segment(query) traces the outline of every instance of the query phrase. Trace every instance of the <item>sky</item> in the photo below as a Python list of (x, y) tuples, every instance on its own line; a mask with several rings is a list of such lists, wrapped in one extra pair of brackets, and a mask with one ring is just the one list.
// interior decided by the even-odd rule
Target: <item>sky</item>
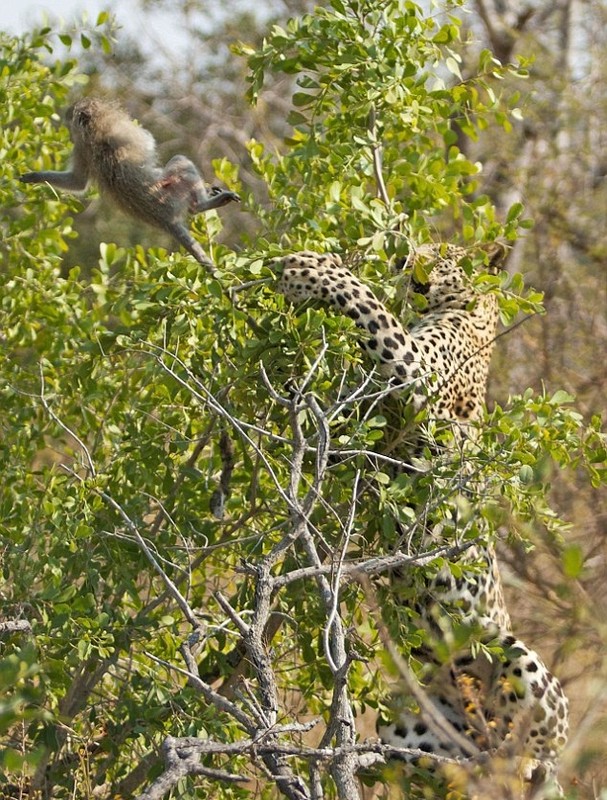
[(111, 12), (119, 26), (124, 30), (142, 37), (143, 50), (147, 41), (150, 51), (154, 52), (155, 42), (182, 44), (185, 35), (175, 23), (170, 11), (142, 12), (139, 2), (134, 0), (62, 0), (6, 0), (0, 0), (0, 31), (20, 35), (44, 24), (46, 15), (51, 17), (53, 30), (61, 30), (62, 24), (80, 20), (85, 13), (92, 24), (102, 10)]
[[(0, 29), (13, 34), (21, 34), (32, 27), (41, 23), (45, 11), (55, 17), (59, 17), (66, 21), (70, 20), (76, 13), (79, 17), (82, 11), (88, 12), (90, 18), (94, 19), (101, 10), (107, 9), (113, 4), (99, 0), (50, 0), (46, 2), (39, 0), (18, 0), (14, 2), (4, 0), (0, 12)], [(123, 2), (117, 16), (122, 22), (130, 15), (124, 11), (130, 5)]]
[[(119, 27), (141, 39), (142, 48), (146, 51), (145, 42), (149, 44), (149, 50), (153, 54), (157, 43), (181, 46), (187, 39), (188, 31), (180, 27), (184, 22), (183, 16), (172, 13), (169, 6), (159, 9), (150, 9), (144, 13), (137, 0), (0, 0), (0, 31), (20, 35), (44, 24), (45, 19), (44, 14), (51, 17), (53, 23), (69, 23), (80, 20), (84, 12), (93, 25), (100, 11), (108, 11), (112, 13)], [(209, 4), (207, 11), (214, 11), (215, 15), (231, 8), (251, 9), (250, 0), (228, 0), (227, 6), (224, 0)], [(200, 13), (194, 18), (198, 29), (204, 29), (214, 14)], [(280, 0), (265, 0), (252, 6), (260, 13), (265, 6), (267, 12), (275, 1), (281, 6)], [(52, 24), (53, 30), (60, 30), (62, 25)]]

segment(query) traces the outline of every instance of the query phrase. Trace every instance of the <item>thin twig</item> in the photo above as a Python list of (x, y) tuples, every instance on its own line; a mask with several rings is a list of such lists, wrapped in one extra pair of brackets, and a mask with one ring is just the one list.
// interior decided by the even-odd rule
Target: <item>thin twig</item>
[(374, 589), (366, 576), (362, 576), (360, 580), (382, 643), (392, 659), (407, 687), (418, 704), (422, 712), (424, 721), (442, 738), (455, 743), (463, 752), (471, 756), (478, 756), (480, 751), (472, 740), (462, 735), (429, 699), (417, 681), (410, 668), (395, 645), (382, 619), (381, 613)]
[(383, 177), (383, 171), (381, 147), (378, 141), (378, 134), (376, 120), (376, 110), (372, 104), (369, 114), (368, 121), (368, 131), (371, 142), (371, 147), (374, 172), (377, 185), (378, 194), (386, 206), (389, 207), (390, 203), (389, 197)]
[(50, 417), (72, 438), (77, 442), (85, 455), (89, 472), (91, 477), (95, 477), (96, 473), (95, 466), (88, 448), (79, 436), (64, 423), (54, 412), (47, 402), (45, 394), (45, 383), (44, 374), (42, 368), (42, 364), (39, 364), (40, 384), (40, 393), (39, 398), (44, 408)]
[(249, 632), (249, 627), (238, 613), (234, 610), (229, 602), (220, 591), (216, 591), (214, 594), (215, 599), (222, 609), (236, 626), (243, 636)]
[[(158, 657), (146, 650), (145, 655), (156, 663), (162, 665), (169, 671), (173, 671), (186, 677), (193, 687), (197, 689), (209, 703), (213, 704), (218, 710), (222, 711), (231, 716), (237, 721), (249, 732), (256, 730), (256, 726), (253, 720), (236, 705), (217, 692), (199, 677), (198, 673), (190, 668), (184, 669), (176, 665)], [(192, 667), (196, 664), (189, 654), (186, 661)], [(183, 644), (182, 649), (187, 652), (188, 646)]]

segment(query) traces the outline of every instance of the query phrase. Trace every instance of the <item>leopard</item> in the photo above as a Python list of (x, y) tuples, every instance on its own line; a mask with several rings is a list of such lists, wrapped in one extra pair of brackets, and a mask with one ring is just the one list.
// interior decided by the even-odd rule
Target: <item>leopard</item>
[[(469, 625), (477, 637), (474, 643), (442, 662), (433, 656), (431, 647), (422, 647), (412, 655), (424, 662), (424, 693), (445, 724), (438, 725), (413, 703), (398, 709), (394, 720), (378, 720), (378, 734), (384, 743), (398, 749), (398, 757), (408, 762), (429, 764), (438, 756), (462, 761), (478, 754), (514, 753), (518, 774), (524, 785), (549, 780), (558, 789), (555, 774), (568, 735), (568, 701), (559, 681), (536, 652), (515, 636), (505, 600), (494, 544), (480, 539), (464, 550), (458, 562), (463, 569), (457, 578), (447, 564), (426, 580), (413, 609), (431, 636), (440, 636), (447, 624)], [(411, 275), (411, 288), (425, 298), (425, 309), (408, 328), (353, 274), (338, 254), (303, 251), (282, 257), (277, 264), (276, 290), (295, 305), (314, 300), (351, 319), (362, 333), (360, 345), (395, 391), (404, 392), (416, 412), (424, 410), (427, 419), (450, 423), (472, 442), (485, 414), (485, 396), (491, 356), (497, 334), (499, 311), (496, 293), (481, 290), (469, 272), (470, 256), (468, 249), (453, 244), (429, 243), (414, 247), (400, 266)], [(508, 251), (498, 242), (483, 246), (480, 260), (486, 273), (496, 274)], [(439, 522), (424, 535), (423, 546), (441, 540), (444, 533)], [(397, 593), (401, 575), (394, 584)]]
[[(373, 292), (350, 272), (338, 254), (320, 254), (304, 251), (285, 258), (276, 289), (293, 302), (315, 299), (322, 301), (354, 320), (355, 325), (369, 335), (362, 338), (362, 347), (398, 389), (411, 389), (410, 401), (416, 411), (425, 408), (429, 417), (464, 424), (480, 420), (483, 414), (485, 390), (498, 319), (498, 306), (495, 294), (475, 292), (467, 272), (457, 264), (467, 256), (465, 250), (454, 245), (420, 245), (407, 260), (413, 270), (418, 262), (431, 264), (430, 279), (425, 283), (412, 279), (412, 289), (426, 298), (426, 309), (418, 323), (408, 330), (378, 301)], [(506, 250), (497, 243), (487, 247), (488, 271), (495, 271)]]

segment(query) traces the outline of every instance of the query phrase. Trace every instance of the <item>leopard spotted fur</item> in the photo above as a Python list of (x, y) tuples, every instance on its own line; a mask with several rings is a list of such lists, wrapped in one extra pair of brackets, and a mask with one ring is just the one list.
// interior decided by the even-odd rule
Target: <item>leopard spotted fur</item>
[[(305, 251), (282, 258), (277, 289), (294, 303), (314, 299), (350, 317), (364, 333), (360, 343), (395, 387), (406, 389), (416, 410), (426, 408), (429, 419), (448, 421), (464, 429), (482, 419), (488, 369), (498, 321), (497, 299), (493, 293), (478, 294), (470, 277), (460, 265), (467, 251), (451, 245), (422, 245), (407, 259), (412, 267), (420, 258), (428, 268), (428, 281), (413, 286), (427, 298), (427, 312), (408, 331), (344, 265), (339, 256)], [(447, 567), (426, 585), (425, 596), (417, 600), (421, 616), (430, 608), (452, 618), (455, 610), (463, 622), (472, 622), (485, 631), (484, 641), (495, 640), (503, 654), (489, 656), (483, 648), (457, 655), (447, 664), (433, 666), (426, 689), (429, 699), (455, 731), (481, 751), (497, 751), (518, 736), (517, 751), (525, 780), (538, 772), (552, 774), (567, 738), (568, 704), (557, 678), (551, 674), (539, 655), (514, 636), (505, 603), (493, 545), (479, 543), (465, 552), (461, 564), (482, 563), (486, 566), (474, 576), (456, 580)], [(471, 752), (433, 727), (418, 711), (404, 709), (396, 721), (377, 728), (384, 743), (438, 755), (465, 757)], [(504, 254), (503, 248), (491, 246), (487, 250), (487, 270), (494, 270)]]

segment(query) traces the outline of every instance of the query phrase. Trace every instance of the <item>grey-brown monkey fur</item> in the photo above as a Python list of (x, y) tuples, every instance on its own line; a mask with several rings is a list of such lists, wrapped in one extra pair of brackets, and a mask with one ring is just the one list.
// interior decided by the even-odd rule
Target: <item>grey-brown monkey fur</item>
[(97, 184), (102, 195), (108, 196), (127, 213), (168, 232), (202, 265), (212, 269), (213, 265), (198, 243), (192, 237), (187, 226), (188, 216), (220, 207), (232, 201), (240, 201), (237, 194), (217, 187), (207, 188), (195, 165), (183, 155), (175, 155), (163, 168), (159, 167), (155, 139), (150, 132), (136, 124), (123, 109), (111, 102), (95, 98), (83, 98), (68, 111), (67, 121), (74, 146), (69, 170), (63, 171), (46, 171), (26, 173), (19, 179), (26, 183), (47, 182), (55, 187), (72, 191), (83, 191), (91, 181)]

